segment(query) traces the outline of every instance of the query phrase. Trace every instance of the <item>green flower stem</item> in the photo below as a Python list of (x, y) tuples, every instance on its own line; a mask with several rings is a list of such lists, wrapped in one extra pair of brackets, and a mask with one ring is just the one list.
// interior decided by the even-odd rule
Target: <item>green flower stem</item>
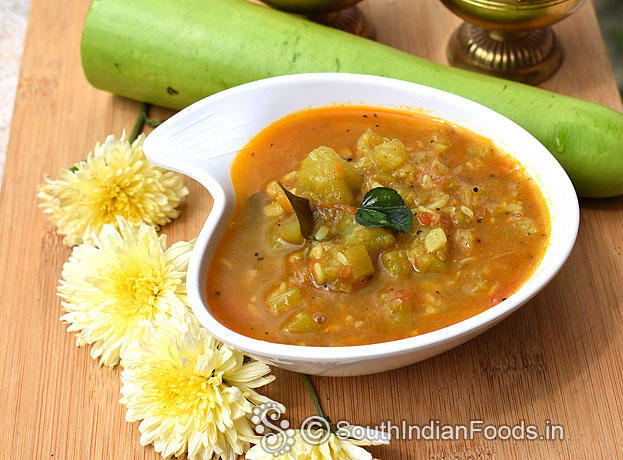
[(129, 138), (129, 142), (132, 143), (135, 141), (142, 132), (145, 124), (153, 128), (157, 127), (166, 120), (154, 120), (148, 117), (149, 103), (142, 102), (140, 106), (138, 114), (131, 133)]
[[(138, 115), (134, 124), (129, 138), (129, 142), (132, 143), (136, 140), (143, 130), (145, 124), (153, 128), (155, 128), (167, 120), (154, 120), (148, 117), (149, 103), (142, 102), (140, 106)], [(77, 164), (72, 167), (68, 169), (74, 173), (78, 171)]]
[(325, 419), (328, 417), (325, 416), (321, 406), (316, 392), (314, 388), (308, 375), (300, 373), (299, 375), (310, 395), (316, 411), (319, 416)]
[(153, 128), (159, 127), (158, 126), (167, 120), (154, 120), (150, 118), (147, 117), (144, 123)]
[(132, 143), (138, 138), (142, 131), (147, 117), (147, 113), (149, 106), (146, 102), (142, 102), (140, 106), (138, 114), (131, 133), (129, 138), (129, 142)]

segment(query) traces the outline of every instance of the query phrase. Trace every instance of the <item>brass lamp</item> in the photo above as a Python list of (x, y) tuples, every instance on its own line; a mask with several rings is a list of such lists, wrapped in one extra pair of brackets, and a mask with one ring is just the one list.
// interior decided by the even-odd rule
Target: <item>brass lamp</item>
[(375, 32), (371, 23), (367, 21), (362, 11), (355, 5), (363, 0), (263, 0), (263, 2), (277, 9), (288, 12), (307, 16), (311, 20), (343, 30), (351, 33), (369, 38), (374, 38)]
[(448, 59), (452, 65), (530, 84), (537, 84), (551, 77), (560, 67), (563, 56), (562, 48), (550, 26), (572, 14), (583, 4), (586, 0), (441, 0), (446, 7), (466, 21), (451, 36), (447, 50)]

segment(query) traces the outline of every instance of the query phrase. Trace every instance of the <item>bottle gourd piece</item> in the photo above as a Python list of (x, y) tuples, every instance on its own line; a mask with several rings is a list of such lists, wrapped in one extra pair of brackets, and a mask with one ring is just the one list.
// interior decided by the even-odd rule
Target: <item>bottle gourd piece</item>
[(204, 97), (234, 86), (272, 76), (312, 72), (345, 72), (385, 76), (426, 85), (463, 96), (495, 110), (521, 125), (547, 147), (568, 173), (579, 195), (590, 197), (608, 197), (623, 194), (623, 114), (601, 105), (509, 81), (441, 65), (378, 43), (242, 0), (190, 0), (183, 2), (172, 0), (94, 0), (84, 24), (81, 47), (82, 65), (88, 81), (95, 87), (138, 100), (176, 109), (180, 109)]

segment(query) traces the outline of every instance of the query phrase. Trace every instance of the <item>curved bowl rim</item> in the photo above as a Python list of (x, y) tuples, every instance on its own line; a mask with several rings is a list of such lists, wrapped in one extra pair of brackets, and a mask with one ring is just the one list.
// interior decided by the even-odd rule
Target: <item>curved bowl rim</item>
[[(544, 167), (549, 177), (542, 176), (542, 181), (559, 181), (558, 187), (562, 187), (571, 201), (572, 213), (566, 219), (568, 230), (565, 241), (556, 241), (561, 255), (539, 275), (540, 281), (532, 287), (530, 278), (509, 298), (465, 320), (425, 334), (393, 341), (353, 346), (307, 346), (276, 343), (252, 338), (234, 331), (222, 324), (213, 316), (199, 291), (205, 287), (205, 280), (199, 279), (203, 259), (212, 232), (205, 231), (210, 218), (204, 224), (195, 244), (189, 265), (187, 279), (188, 295), (191, 306), (200, 323), (216, 338), (242, 351), (266, 360), (290, 360), (294, 362), (321, 363), (345, 363), (400, 355), (437, 346), (450, 341), (455, 342), (464, 337), (482, 332), (506, 317), (527, 302), (548, 284), (563, 266), (573, 249), (579, 226), (579, 206), (576, 193), (566, 173), (550, 152), (529, 133), (508, 118), (482, 105), (457, 95), (421, 85), (385, 77), (342, 73), (309, 73), (274, 77), (238, 86), (205, 98), (190, 106), (205, 104), (209, 99), (223, 98), (246, 91), (252, 91), (284, 83), (324, 82), (328, 84), (337, 81), (353, 81), (379, 85), (390, 85), (418, 93), (423, 92), (445, 98), (456, 104), (467, 105), (470, 110), (480, 111), (490, 116), (498, 117), (523, 132), (522, 136), (536, 142), (542, 150)], [(209, 173), (200, 169), (191, 172), (185, 171), (207, 187), (214, 199), (212, 212), (221, 219), (226, 203), (225, 192)], [(551, 236), (544, 256), (534, 272), (538, 272), (552, 247)], [(550, 216), (556, 204), (547, 202)], [(173, 167), (174, 159), (166, 167)]]

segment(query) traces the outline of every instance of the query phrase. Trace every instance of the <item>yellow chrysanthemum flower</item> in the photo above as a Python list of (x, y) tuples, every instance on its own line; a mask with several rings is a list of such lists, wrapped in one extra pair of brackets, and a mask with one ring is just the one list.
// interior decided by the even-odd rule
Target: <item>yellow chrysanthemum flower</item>
[(257, 403), (270, 401), (253, 390), (274, 380), (267, 365), (258, 361), (245, 362), (243, 354), (223, 344), (212, 337), (199, 325), (191, 312), (176, 307), (177, 315), (162, 317), (144, 325), (146, 333), (143, 339), (133, 343), (125, 357), (125, 367), (122, 373), (122, 402), (128, 409), (126, 420), (131, 422), (140, 420), (141, 444), (146, 445), (153, 443), (155, 450), (165, 457), (187, 455), (188, 460), (236, 460), (256, 439), (250, 421), (250, 414)]
[(273, 436), (272, 440), (266, 444), (262, 442), (251, 448), (245, 456), (247, 460), (374, 460), (371, 454), (361, 446), (386, 444), (390, 441), (386, 437), (377, 440), (348, 438), (342, 434), (338, 435), (321, 430), (305, 430), (296, 430), (288, 435), (286, 431), (276, 434), (266, 436)]
[(64, 242), (70, 247), (90, 240), (92, 234), (98, 233), (105, 224), (116, 225), (116, 216), (120, 215), (133, 224), (144, 223), (157, 227), (166, 224), (179, 215), (178, 205), (189, 192), (178, 175), (155, 166), (147, 161), (142, 147), (145, 136), (141, 134), (132, 144), (125, 140), (125, 134), (119, 140), (113, 135), (109, 136), (103, 144), (97, 144), (86, 160), (76, 164), (74, 170), (62, 169), (59, 180), (53, 180), (48, 176), (43, 177), (47, 183), (40, 185), (38, 196), (42, 201), (41, 205), (50, 216), (51, 222), (56, 225), (60, 234), (65, 235)]
[(64, 265), (58, 291), (65, 313), (60, 319), (69, 324), (68, 330), (77, 333), (77, 346), (92, 344), (91, 356), (107, 366), (114, 366), (123, 358), (130, 341), (141, 337), (142, 328), (137, 327), (142, 321), (169, 317), (175, 305), (187, 306), (186, 273), (191, 252), (194, 242), (178, 242), (166, 249), (166, 235), (158, 236), (154, 228), (146, 224), (130, 225), (123, 217), (118, 217), (117, 227), (106, 224), (98, 235), (93, 237), (93, 244), (84, 243), (74, 248), (69, 260)]

